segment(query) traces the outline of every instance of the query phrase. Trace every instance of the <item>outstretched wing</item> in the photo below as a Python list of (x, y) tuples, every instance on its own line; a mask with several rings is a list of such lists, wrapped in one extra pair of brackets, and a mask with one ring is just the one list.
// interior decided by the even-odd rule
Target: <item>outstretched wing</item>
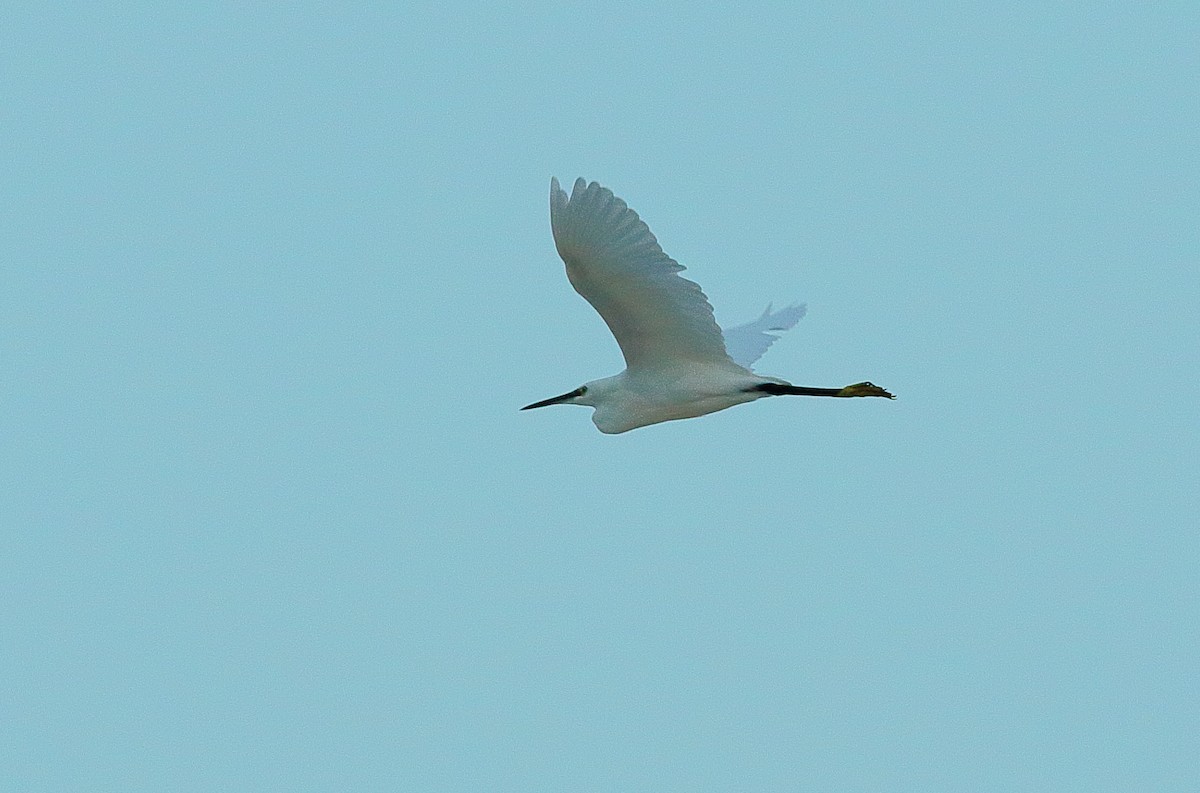
[(629, 369), (667, 368), (688, 361), (732, 365), (711, 306), (699, 286), (677, 274), (685, 268), (665, 254), (650, 229), (626, 203), (598, 183), (577, 179), (569, 199), (556, 179), (552, 179), (550, 193), (551, 224), (556, 247), (566, 266), (567, 275), (574, 289), (597, 310), (616, 338)]
[(723, 330), (725, 345), (729, 357), (742, 367), (750, 368), (779, 337), (768, 331), (786, 331), (795, 325), (806, 313), (806, 305), (801, 304), (789, 306), (773, 313), (770, 305), (756, 321)]

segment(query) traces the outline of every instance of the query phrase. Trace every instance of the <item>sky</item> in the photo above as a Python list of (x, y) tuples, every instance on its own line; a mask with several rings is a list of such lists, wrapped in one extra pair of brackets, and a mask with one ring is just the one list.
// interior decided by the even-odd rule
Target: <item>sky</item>
[[(1200, 282), (1200, 8), (1194, 3), (306, 3), (23, 3), (2, 12), (0, 114), (0, 766), (9, 791), (1193, 791), (1200, 788), (1200, 537), (1196, 403)], [(758, 371), (815, 387), (873, 380), (898, 400), (768, 399), (705, 417), (602, 436), (583, 407), (517, 408), (619, 371), (624, 363), (601, 319), (568, 286), (548, 226), (549, 178), (599, 180), (635, 208), (729, 324), (755, 318), (768, 303), (806, 302), (809, 314), (761, 359)]]

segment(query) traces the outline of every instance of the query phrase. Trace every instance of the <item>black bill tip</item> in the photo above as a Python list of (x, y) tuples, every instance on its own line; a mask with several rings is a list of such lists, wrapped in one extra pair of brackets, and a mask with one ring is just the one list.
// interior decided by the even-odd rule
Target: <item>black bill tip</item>
[(586, 389), (581, 387), (570, 392), (544, 400), (530, 404), (520, 408), (521, 411), (558, 404), (572, 398), (582, 395)]

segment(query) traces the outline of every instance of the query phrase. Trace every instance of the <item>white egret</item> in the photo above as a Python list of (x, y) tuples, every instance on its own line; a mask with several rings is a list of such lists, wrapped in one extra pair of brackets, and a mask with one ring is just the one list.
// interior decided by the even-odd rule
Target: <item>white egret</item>
[(722, 331), (715, 321), (713, 310), (698, 284), (677, 275), (685, 268), (665, 254), (651, 231), (638, 215), (608, 189), (578, 178), (569, 198), (554, 178), (550, 185), (550, 210), (552, 233), (571, 285), (604, 319), (623, 353), (627, 368), (617, 375), (587, 383), (567, 393), (525, 406), (522, 411), (561, 403), (594, 407), (593, 422), (602, 433), (614, 434), (661, 422), (700, 416), (768, 396), (795, 395), (838, 397), (895, 397), (869, 381), (838, 388), (797, 387), (784, 380), (755, 374), (749, 368), (778, 337), (766, 332), (790, 329), (804, 314), (804, 306), (793, 306), (772, 314), (770, 306), (757, 321)]

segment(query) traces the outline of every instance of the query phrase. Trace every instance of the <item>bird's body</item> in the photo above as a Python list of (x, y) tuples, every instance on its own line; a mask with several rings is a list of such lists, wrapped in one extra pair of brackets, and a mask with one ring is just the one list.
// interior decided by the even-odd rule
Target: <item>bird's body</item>
[(698, 284), (677, 275), (684, 268), (664, 253), (647, 226), (625, 203), (599, 184), (576, 180), (570, 199), (552, 178), (550, 199), (552, 233), (573, 287), (600, 313), (620, 345), (628, 367), (617, 375), (593, 381), (566, 394), (526, 406), (523, 410), (555, 404), (580, 404), (594, 407), (593, 422), (602, 433), (614, 434), (661, 422), (700, 416), (767, 396), (786, 394), (826, 396), (889, 396), (888, 392), (867, 382), (840, 389), (795, 387), (783, 380), (757, 375), (748, 368), (777, 337), (767, 331), (787, 330), (804, 314), (803, 306), (793, 306), (772, 314), (770, 307), (757, 321), (722, 331), (715, 322), (712, 309)]
[(734, 366), (693, 366), (650, 371), (626, 370), (616, 375), (586, 384), (587, 391), (574, 400), (576, 404), (592, 405), (595, 409), (592, 420), (601, 432), (613, 434), (659, 422), (696, 417), (754, 400), (765, 395), (751, 390), (765, 379)]

